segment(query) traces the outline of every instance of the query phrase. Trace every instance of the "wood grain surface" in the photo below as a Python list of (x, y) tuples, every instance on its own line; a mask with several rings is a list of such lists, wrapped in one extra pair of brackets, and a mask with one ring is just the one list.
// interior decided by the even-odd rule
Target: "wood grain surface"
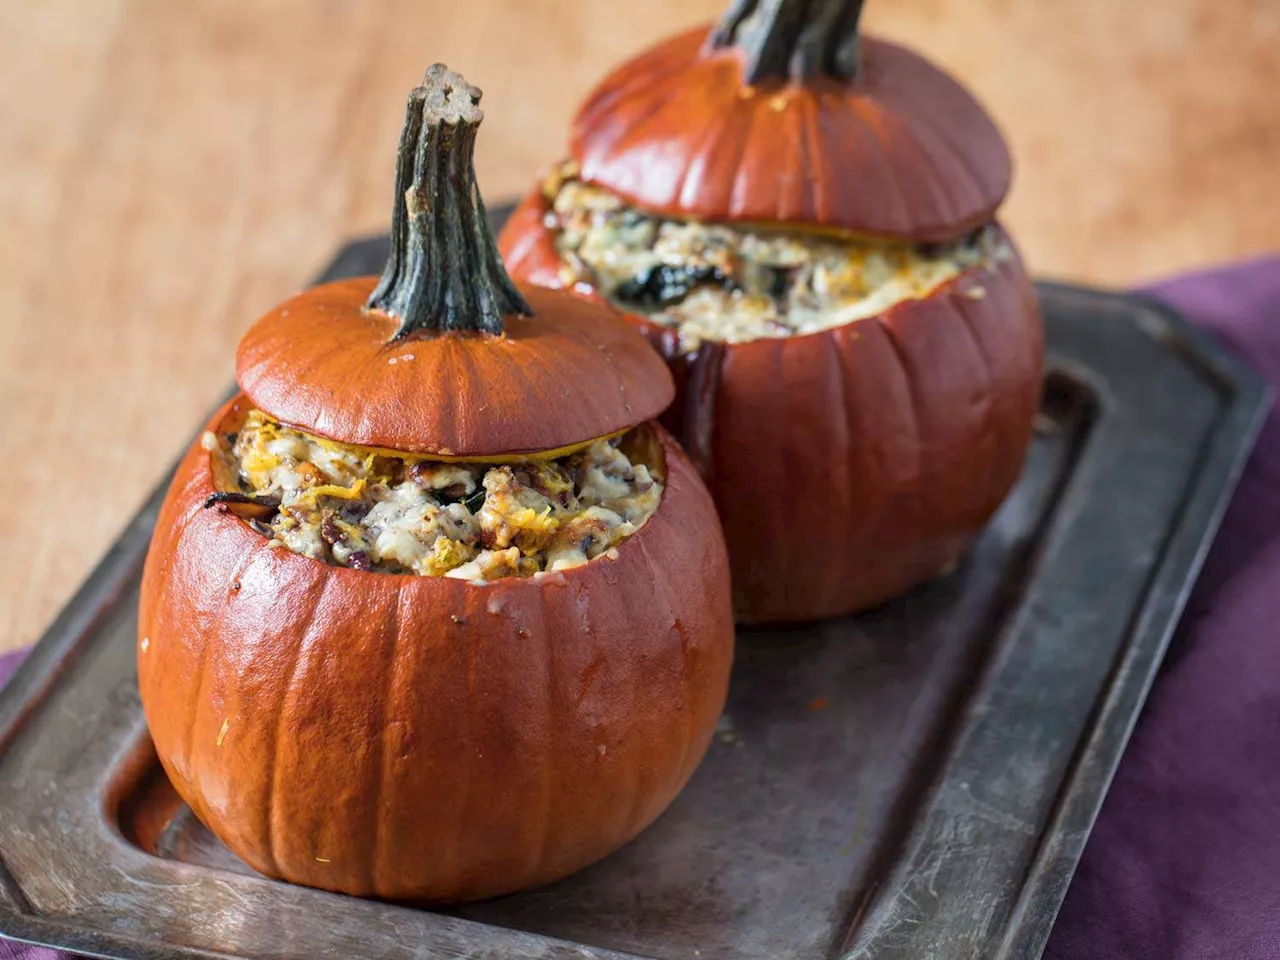
[[(626, 4), (587, 0), (402, 0), (239, 0), (3, 0), (0, 7), (0, 433), (8, 444), (0, 484), (8, 534), (0, 556), (0, 650), (33, 642), (157, 481), (230, 377), (233, 344), (256, 315), (306, 281), (345, 237), (382, 229), (390, 203), (392, 159), (407, 90), (433, 60), (444, 60), (487, 91), (477, 166), (490, 203), (515, 195), (563, 148), (565, 124), (578, 97), (609, 64), (656, 37), (715, 15), (721, 0), (656, 0)], [(1280, 247), (1280, 100), (1280, 4), (1270, 0), (872, 0), (867, 18), (873, 30), (920, 46), (969, 82), (1010, 134), (1019, 165), (1007, 217), (1038, 273), (1119, 285)]]

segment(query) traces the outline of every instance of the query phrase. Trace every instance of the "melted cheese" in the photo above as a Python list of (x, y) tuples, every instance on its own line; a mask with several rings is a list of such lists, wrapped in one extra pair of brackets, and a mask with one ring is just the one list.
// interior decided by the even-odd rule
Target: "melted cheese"
[(491, 580), (577, 566), (611, 550), (641, 527), (658, 507), (664, 487), (643, 463), (631, 463), (614, 438), (596, 440), (576, 452), (558, 458), (497, 464), (404, 458), (337, 443), (289, 428), (254, 410), (235, 437), (205, 436), (205, 447), (226, 460), (229, 475), (238, 478), (239, 491), (279, 505), (275, 516), (257, 527), (277, 545), (321, 561), (375, 571)]
[(731, 343), (812, 333), (874, 316), (905, 300), (922, 298), (974, 266), (989, 267), (1012, 256), (1012, 250), (996, 229), (983, 229), (962, 241), (942, 248), (862, 239), (813, 231), (790, 231), (777, 227), (701, 223), (660, 218), (631, 207), (615, 195), (577, 180), (571, 164), (554, 173), (543, 188), (551, 208), (545, 221), (561, 259), (561, 280), (568, 288), (582, 282), (593, 286), (617, 306), (678, 330), (683, 350), (692, 351), (703, 339)]

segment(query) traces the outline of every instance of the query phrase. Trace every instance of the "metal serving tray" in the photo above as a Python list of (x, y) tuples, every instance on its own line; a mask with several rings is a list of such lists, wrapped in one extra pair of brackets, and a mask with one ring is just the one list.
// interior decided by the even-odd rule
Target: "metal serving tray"
[[(598, 865), (539, 890), (437, 913), (360, 900), (265, 880), (234, 859), (180, 804), (157, 765), (140, 712), (134, 661), (137, 580), (162, 491), (150, 499), (0, 696), (0, 935), (121, 958), (646, 958), (710, 960), (1028, 958), (1039, 956), (1097, 810), (1261, 419), (1267, 394), (1259, 379), (1168, 309), (1130, 297), (1049, 284), (1040, 286), (1048, 325), (1049, 374), (1034, 448), (1019, 486), (956, 573), (865, 616), (740, 635), (728, 710), (709, 756), (673, 807), (636, 841)], [(377, 272), (385, 257), (385, 240), (346, 247), (325, 277)]]

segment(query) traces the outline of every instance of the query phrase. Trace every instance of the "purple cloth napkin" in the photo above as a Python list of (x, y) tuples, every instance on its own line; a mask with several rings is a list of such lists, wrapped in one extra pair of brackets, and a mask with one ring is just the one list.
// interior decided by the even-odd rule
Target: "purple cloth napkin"
[[(1271, 411), (1090, 838), (1045, 954), (1047, 960), (1277, 960), (1280, 956), (1280, 412)], [(1280, 388), (1280, 256), (1174, 280), (1148, 290), (1199, 322)]]
[[(1280, 960), (1280, 412), (1271, 412), (1094, 829), (1046, 951), (1046, 960)], [(1173, 280), (1148, 289), (1202, 325), (1257, 368), (1280, 390), (1280, 256)], [(0, 941), (0, 960), (67, 960), (69, 955)], [(22, 654), (0, 656), (0, 685), (9, 676)]]

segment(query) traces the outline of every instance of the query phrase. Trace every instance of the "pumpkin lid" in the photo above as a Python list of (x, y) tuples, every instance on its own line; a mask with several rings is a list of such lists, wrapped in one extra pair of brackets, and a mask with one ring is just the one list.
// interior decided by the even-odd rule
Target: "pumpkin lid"
[(931, 242), (952, 239), (990, 220), (1010, 188), (1012, 166), (1007, 144), (984, 109), (952, 78), (918, 54), (892, 43), (859, 35), (862, 0), (736, 0), (718, 24), (672, 37), (619, 67), (590, 93), (572, 124), (570, 148), (583, 180), (609, 189), (635, 205), (670, 216), (709, 220), (801, 224), (881, 237)]
[(344, 443), (453, 457), (554, 452), (627, 429), (658, 415), (674, 398), (674, 385), (663, 361), (611, 310), (566, 293), (516, 286), (504, 270), (475, 180), (473, 158), (481, 92), (438, 63), (410, 95), (398, 156), (390, 256), (383, 275), (329, 283), (301, 293), (271, 310), (246, 333), (237, 350), (237, 380), (253, 404), (271, 417), (305, 431)]

